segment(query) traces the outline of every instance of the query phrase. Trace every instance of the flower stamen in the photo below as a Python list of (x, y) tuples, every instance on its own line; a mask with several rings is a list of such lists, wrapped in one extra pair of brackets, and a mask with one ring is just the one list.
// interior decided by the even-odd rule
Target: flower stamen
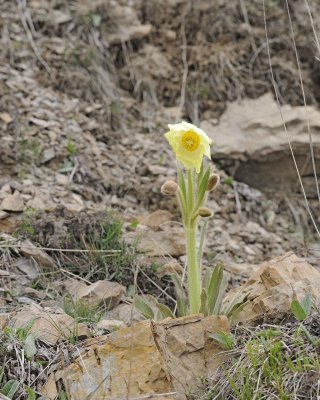
[(194, 151), (198, 148), (200, 142), (199, 135), (198, 135), (194, 132), (190, 130), (186, 132), (182, 135), (181, 142), (183, 146), (186, 150), (191, 152)]

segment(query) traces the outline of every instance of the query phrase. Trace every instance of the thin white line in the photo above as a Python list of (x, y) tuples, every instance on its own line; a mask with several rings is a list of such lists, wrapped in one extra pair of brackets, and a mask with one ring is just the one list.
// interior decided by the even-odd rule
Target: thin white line
[(312, 136), (310, 128), (310, 122), (308, 117), (306, 100), (304, 87), (301, 70), (299, 57), (296, 45), (295, 36), (293, 28), (291, 16), (289, 7), (288, 0), (286, 0), (286, 5), (288, 16), (291, 33), (294, 49), (297, 64), (301, 89), (303, 100), (305, 113), (305, 117), (307, 124), (307, 128), (309, 139), (310, 148), (310, 152), (312, 163), (313, 172), (315, 180), (318, 199), (320, 206), (320, 195), (319, 186), (316, 169), (314, 154), (313, 143)]
[(304, 187), (302, 181), (298, 166), (296, 160), (292, 147), (291, 143), (286, 124), (284, 120), (283, 114), (281, 109), (277, 87), (274, 77), (270, 51), (266, 17), (265, 0), (263, 0), (263, 13), (265, 29), (267, 46), (268, 57), (269, 63), (272, 82), (274, 89), (278, 107), (281, 118), (287, 138), (289, 147), (293, 160), (294, 164), (298, 177), (308, 213), (310, 217), (316, 231), (320, 238), (320, 233), (312, 214), (309, 205)]

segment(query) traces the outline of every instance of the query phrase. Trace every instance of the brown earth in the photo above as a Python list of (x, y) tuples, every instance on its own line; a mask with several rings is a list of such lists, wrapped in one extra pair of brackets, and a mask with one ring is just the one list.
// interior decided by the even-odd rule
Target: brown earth
[[(123, 1), (66, 2), (33, 0), (25, 8), (22, 3), (2, 1), (0, 25), (3, 36), (0, 89), (1, 131), (2, 142), (0, 183), (23, 193), (26, 206), (50, 210), (60, 204), (76, 212), (82, 209), (100, 210), (107, 206), (116, 208), (128, 216), (160, 208), (175, 211), (174, 204), (161, 196), (159, 189), (166, 178), (174, 176), (173, 156), (163, 137), (167, 123), (181, 117), (196, 121), (220, 116), (226, 102), (243, 97), (257, 97), (273, 88), (270, 82), (261, 2), (215, 1), (163, 1), (134, 1), (130, 7)], [(303, 104), (291, 41), (286, 8), (275, 0), (266, 3), (271, 55), (282, 101), (295, 105)], [(276, 213), (276, 218), (269, 217), (267, 231), (277, 231), (280, 224), (286, 230), (280, 235), (285, 242), (292, 223), (292, 214), (286, 203), (297, 203), (281, 196), (268, 199), (246, 187), (244, 195), (223, 185), (223, 191), (230, 200), (222, 219), (243, 223), (248, 218), (265, 227), (266, 214)], [(318, 87), (312, 34), (307, 14), (296, 1), (291, 3), (291, 10), (308, 103), (317, 104)], [(238, 211), (243, 196), (268, 205), (262, 213), (257, 203), (253, 208), (258, 220), (247, 210)], [(305, 211), (298, 208), (294, 213), (295, 224), (301, 224)], [(311, 11), (317, 16), (317, 6), (313, 5)], [(215, 224), (225, 230), (224, 222)], [(264, 260), (263, 254), (254, 260)], [(289, 219), (284, 223), (280, 222), (284, 217)]]

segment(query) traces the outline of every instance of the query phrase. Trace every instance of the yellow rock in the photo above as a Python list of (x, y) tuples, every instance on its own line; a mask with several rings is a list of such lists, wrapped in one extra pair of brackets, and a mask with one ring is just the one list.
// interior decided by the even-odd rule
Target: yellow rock
[(282, 319), (290, 310), (292, 300), (297, 299), (300, 301), (309, 293), (312, 297), (314, 302), (317, 304), (320, 298), (320, 272), (303, 259), (298, 257), (292, 253), (286, 253), (267, 262), (263, 263), (259, 269), (252, 275), (246, 283), (235, 289), (231, 290), (224, 301), (225, 306), (232, 303), (246, 303), (243, 309), (236, 318), (235, 322), (246, 324), (251, 324), (266, 317)]
[(156, 393), (166, 393), (170, 387), (163, 360), (154, 343), (150, 321), (144, 321), (131, 327), (122, 329), (107, 336), (89, 341), (84, 353), (77, 361), (65, 370), (62, 377), (70, 398), (74, 400), (82, 400), (90, 396), (91, 400), (118, 398), (125, 399), (127, 395), (133, 396)]
[(70, 366), (56, 375), (56, 379), (62, 378), (70, 400), (82, 400), (88, 397), (92, 400), (123, 399), (135, 399), (145, 396), (149, 399), (186, 400), (186, 393), (197, 392), (201, 385), (200, 378), (208, 374), (213, 375), (222, 360), (221, 350), (215, 342), (208, 337), (207, 333), (220, 332), (229, 332), (227, 318), (220, 316), (204, 317), (200, 315), (169, 320), (165, 320), (160, 323), (149, 321), (140, 322), (128, 328), (121, 329), (107, 336), (88, 340), (78, 359)]

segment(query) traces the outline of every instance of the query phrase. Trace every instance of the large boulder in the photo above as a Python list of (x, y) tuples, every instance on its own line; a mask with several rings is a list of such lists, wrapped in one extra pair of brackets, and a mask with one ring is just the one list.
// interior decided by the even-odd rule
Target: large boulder
[(148, 320), (135, 324), (131, 327), (121, 329), (109, 335), (88, 340), (82, 349), (79, 349), (80, 356), (74, 363), (62, 371), (55, 373), (55, 379), (63, 379), (70, 400), (95, 399), (131, 399), (136, 398), (187, 400), (187, 394), (196, 394), (201, 386), (201, 378), (214, 374), (224, 357), (218, 344), (209, 337), (208, 333), (229, 332), (227, 317), (221, 316), (204, 317), (199, 315), (173, 319), (167, 319), (159, 323)]
[(259, 269), (250, 277), (248, 281), (239, 287), (231, 290), (224, 300), (224, 304), (228, 305), (236, 303), (245, 303), (244, 307), (237, 317), (235, 322), (243, 324), (255, 324), (263, 319), (270, 320), (280, 320), (290, 313), (291, 303), (294, 300), (302, 301), (307, 294), (311, 296), (314, 304), (319, 304), (320, 298), (320, 272), (306, 261), (298, 257), (292, 253), (286, 253), (267, 262), (263, 263)]
[[(293, 107), (289, 105), (281, 106), (281, 112), (272, 94), (268, 93), (257, 99), (247, 99), (237, 102), (229, 103), (219, 122), (210, 120), (201, 122), (201, 128), (214, 140), (213, 153), (213, 159), (219, 161), (226, 169), (232, 175), (238, 180), (260, 189), (297, 188), (297, 174), (293, 163), (283, 122), (285, 122), (290, 140), (302, 175), (310, 196), (315, 194), (315, 185), (312, 174), (312, 165), (310, 161), (310, 144), (307, 120), (308, 119), (314, 147), (315, 159), (320, 159), (320, 112), (313, 107)], [(320, 173), (320, 165), (318, 161), (318, 173)]]

